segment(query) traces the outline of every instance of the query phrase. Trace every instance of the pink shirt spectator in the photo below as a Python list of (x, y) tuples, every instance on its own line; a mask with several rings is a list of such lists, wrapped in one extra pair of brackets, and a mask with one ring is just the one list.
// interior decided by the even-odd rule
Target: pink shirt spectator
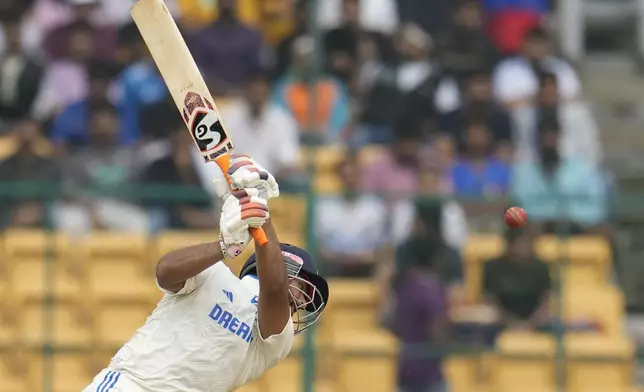
[(56, 114), (65, 108), (70, 104), (86, 98), (89, 91), (89, 82), (87, 72), (83, 66), (75, 62), (67, 60), (61, 60), (51, 64), (47, 69), (40, 96), (37, 102), (37, 112), (42, 115)]

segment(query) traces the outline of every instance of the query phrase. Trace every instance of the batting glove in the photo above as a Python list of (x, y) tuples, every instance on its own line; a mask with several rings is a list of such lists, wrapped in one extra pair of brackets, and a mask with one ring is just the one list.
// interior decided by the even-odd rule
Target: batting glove
[(220, 235), (219, 240), (222, 251), (225, 258), (233, 258), (241, 254), (252, 240), (249, 229), (261, 227), (270, 216), (266, 199), (259, 196), (260, 191), (255, 188), (246, 188), (232, 191), (224, 201), (220, 218)]
[[(251, 158), (245, 155), (232, 154), (230, 161), (230, 168), (227, 173), (231, 181), (230, 188), (235, 189), (255, 188), (259, 190), (259, 196), (267, 200), (274, 198), (279, 196), (279, 187), (273, 175), (257, 163)], [(213, 181), (213, 185), (219, 196), (225, 200), (230, 193), (230, 190), (227, 183), (221, 179), (217, 179)]]

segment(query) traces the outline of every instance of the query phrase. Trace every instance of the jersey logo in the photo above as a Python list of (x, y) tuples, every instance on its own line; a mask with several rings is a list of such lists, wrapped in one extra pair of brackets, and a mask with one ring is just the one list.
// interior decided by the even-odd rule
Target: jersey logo
[(223, 290), (224, 295), (225, 295), (232, 304), (233, 301), (233, 293), (226, 290)]
[(255, 296), (251, 299), (251, 304), (253, 305), (257, 305), (258, 303), (258, 297), (257, 295)]

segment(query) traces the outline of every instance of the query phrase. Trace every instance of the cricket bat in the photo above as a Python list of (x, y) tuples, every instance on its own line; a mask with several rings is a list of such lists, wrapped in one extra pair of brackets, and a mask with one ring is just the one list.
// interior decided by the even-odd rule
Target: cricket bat
[[(198, 149), (206, 163), (215, 162), (220, 168), (229, 184), (230, 153), (235, 146), (220, 118), (219, 112), (202, 76), (174, 20), (168, 10), (163, 0), (139, 0), (131, 7), (131, 15), (141, 34)], [(256, 243), (263, 245), (268, 241), (262, 228), (252, 228), (251, 233)]]

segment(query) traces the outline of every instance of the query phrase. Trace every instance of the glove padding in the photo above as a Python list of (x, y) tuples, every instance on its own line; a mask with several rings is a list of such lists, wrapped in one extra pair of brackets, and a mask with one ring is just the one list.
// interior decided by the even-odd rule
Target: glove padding
[(259, 196), (260, 191), (255, 188), (246, 188), (237, 190), (230, 192), (223, 205), (220, 220), (220, 235), (219, 240), (222, 251), (225, 258), (233, 258), (241, 254), (252, 240), (249, 229), (261, 227), (270, 216), (266, 199)]
[(213, 185), (218, 195), (225, 201), (230, 193), (230, 188), (234, 190), (239, 189), (255, 188), (259, 190), (259, 196), (264, 199), (268, 200), (279, 196), (279, 187), (273, 175), (257, 163), (250, 157), (245, 155), (233, 154), (230, 158), (230, 167), (227, 173), (231, 181), (229, 189), (229, 187), (225, 180), (221, 179), (217, 179), (213, 181)]

